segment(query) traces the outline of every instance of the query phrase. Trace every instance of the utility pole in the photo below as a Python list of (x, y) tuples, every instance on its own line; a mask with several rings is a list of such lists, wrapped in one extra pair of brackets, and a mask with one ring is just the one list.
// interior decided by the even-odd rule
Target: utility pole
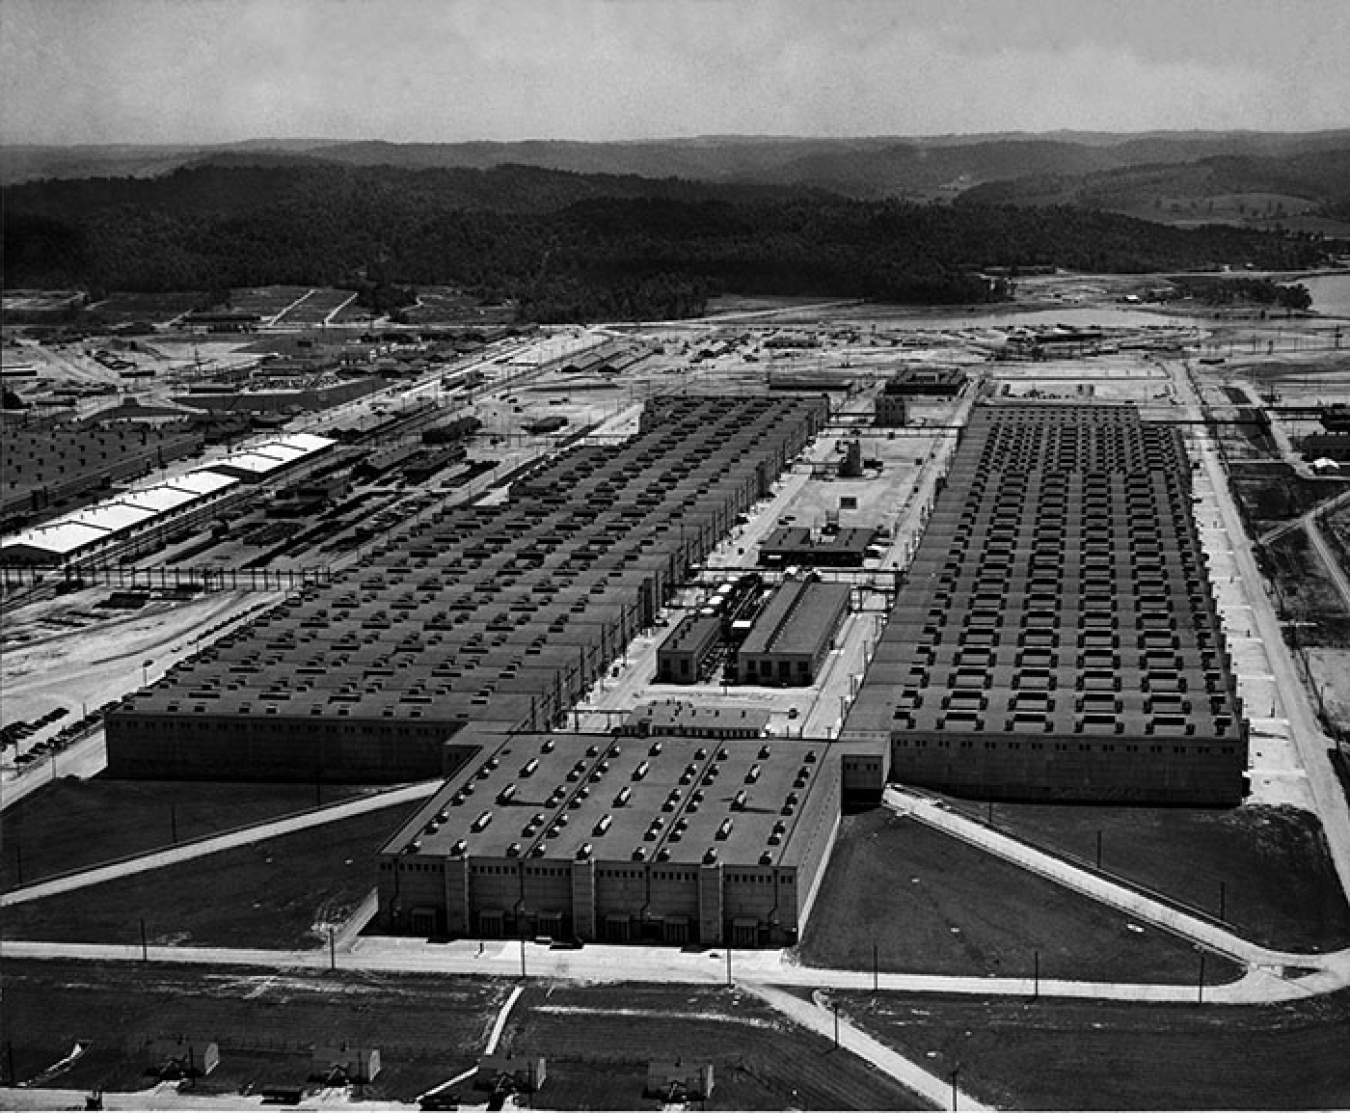
[(335, 932), (334, 928), (330, 927), (327, 930), (329, 947), (330, 961), (330, 970), (336, 970)]
[(143, 917), (139, 920), (140, 937), (142, 952), (142, 962), (148, 962), (148, 946), (146, 932), (145, 921)]
[(1039, 994), (1039, 952), (1037, 949), (1033, 954), (1034, 965), (1033, 970), (1033, 1001), (1038, 1000)]
[(732, 985), (732, 964), (731, 949), (729, 945), (726, 949), (727, 983), (729, 989)]
[(1200, 955), (1199, 970), (1199, 975), (1197, 989), (1197, 1003), (1203, 1003), (1203, 999), (1205, 976), (1206, 957), (1203, 950)]
[(952, 1069), (950, 1073), (951, 1089), (951, 1106), (953, 1113), (957, 1110), (958, 1104), (958, 1080), (960, 1067), (959, 1066)]
[(837, 1050), (839, 1046), (839, 1006), (837, 1001), (832, 1002), (834, 1024), (834, 1048)]

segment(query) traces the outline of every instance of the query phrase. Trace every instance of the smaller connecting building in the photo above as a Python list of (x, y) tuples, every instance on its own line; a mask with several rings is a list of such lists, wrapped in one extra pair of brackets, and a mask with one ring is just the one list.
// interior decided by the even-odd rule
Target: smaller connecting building
[(901, 427), (905, 425), (908, 417), (906, 394), (902, 391), (892, 390), (892, 383), (887, 383), (881, 394), (877, 397), (874, 410), (874, 425), (881, 427)]
[(788, 580), (760, 613), (740, 649), (737, 660), (737, 680), (743, 684), (787, 686), (808, 686), (813, 682), (833, 643), (834, 636), (849, 609), (851, 590), (847, 585)]
[(683, 617), (658, 649), (657, 660), (657, 681), (663, 683), (694, 684), (704, 675), (714, 654), (722, 643), (722, 618), (712, 614), (692, 613)]
[(861, 567), (866, 559), (868, 549), (875, 537), (875, 529), (853, 527), (840, 529), (832, 533), (815, 534), (805, 527), (787, 526), (774, 529), (760, 546), (758, 560), (760, 566)]
[(885, 395), (897, 397), (911, 396), (952, 397), (960, 393), (966, 382), (965, 372), (956, 367), (926, 367), (912, 366), (904, 368), (888, 381), (884, 389)]
[(617, 731), (621, 734), (641, 737), (656, 736), (672, 736), (726, 739), (735, 738), (756, 738), (766, 734), (771, 714), (763, 708), (730, 706), (720, 703), (709, 706), (671, 699), (646, 703), (634, 709)]
[(501, 739), (483, 735), (484, 750), (386, 843), (379, 860), (379, 922), (384, 931), (431, 936), (536, 937), (617, 943), (644, 941), (750, 946), (791, 944), (806, 920), (841, 818), (839, 755), (833, 742), (788, 739), (721, 742), (692, 738), (531, 733)]

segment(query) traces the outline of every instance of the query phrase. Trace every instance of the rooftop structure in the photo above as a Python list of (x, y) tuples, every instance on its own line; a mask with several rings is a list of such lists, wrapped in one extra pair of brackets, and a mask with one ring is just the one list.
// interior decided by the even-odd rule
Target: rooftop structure
[(1133, 407), (1036, 404), (979, 406), (974, 413), (843, 732), (844, 738), (891, 738), (891, 777), (927, 786), (994, 797), (1232, 804), (1245, 792), (1246, 732), (1190, 509), (1190, 468), (1176, 429), (1142, 422)]

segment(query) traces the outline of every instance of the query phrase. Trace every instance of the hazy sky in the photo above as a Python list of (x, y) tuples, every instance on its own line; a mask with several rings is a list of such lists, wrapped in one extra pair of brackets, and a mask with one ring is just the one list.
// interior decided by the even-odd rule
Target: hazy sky
[(0, 141), (8, 143), (221, 142), (267, 136), (439, 141), (536, 138), (619, 139), (711, 134), (911, 135), (1004, 130), (1241, 128), (1295, 130), (1350, 126), (1350, 0), (0, 0)]

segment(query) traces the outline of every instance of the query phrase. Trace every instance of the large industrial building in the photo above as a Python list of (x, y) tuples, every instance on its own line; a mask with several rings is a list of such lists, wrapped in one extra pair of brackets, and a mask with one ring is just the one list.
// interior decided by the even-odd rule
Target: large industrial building
[(687, 574), (730, 530), (737, 515), (768, 494), (776, 477), (817, 431), (827, 415), (820, 399), (665, 399), (644, 410), (641, 433), (618, 446), (577, 446), (515, 482), (508, 502), (456, 508), (426, 516), (328, 586), (315, 586), (174, 669), (159, 684), (133, 695), (107, 719), (109, 770), (114, 776), (217, 779), (391, 781), (448, 775), (469, 755), (457, 734), (470, 724), (481, 734), (544, 730), (561, 720), (642, 628), (647, 628)]
[(617, 943), (648, 941), (672, 944), (783, 945), (794, 943), (813, 902), (841, 819), (838, 745), (820, 741), (518, 733), (508, 737), (480, 736), (481, 756), (457, 775), (384, 846), (379, 861), (379, 924), (394, 933), (492, 938), (549, 937)]
[(3, 489), (0, 493), (0, 520), (32, 519), (45, 511), (49, 513), (92, 492), (109, 488), (112, 484), (136, 478), (177, 459), (200, 452), (205, 444), (202, 434), (188, 431), (184, 424), (157, 429), (123, 424), (95, 428), (73, 425), (8, 430), (0, 443), (0, 474), (3, 478)]
[(1134, 407), (1049, 404), (993, 404), (975, 409), (843, 733), (846, 740), (889, 740), (890, 779), (987, 797), (1227, 805), (1244, 796), (1248, 739), (1191, 512), (1190, 466), (1176, 428), (1142, 421)]

